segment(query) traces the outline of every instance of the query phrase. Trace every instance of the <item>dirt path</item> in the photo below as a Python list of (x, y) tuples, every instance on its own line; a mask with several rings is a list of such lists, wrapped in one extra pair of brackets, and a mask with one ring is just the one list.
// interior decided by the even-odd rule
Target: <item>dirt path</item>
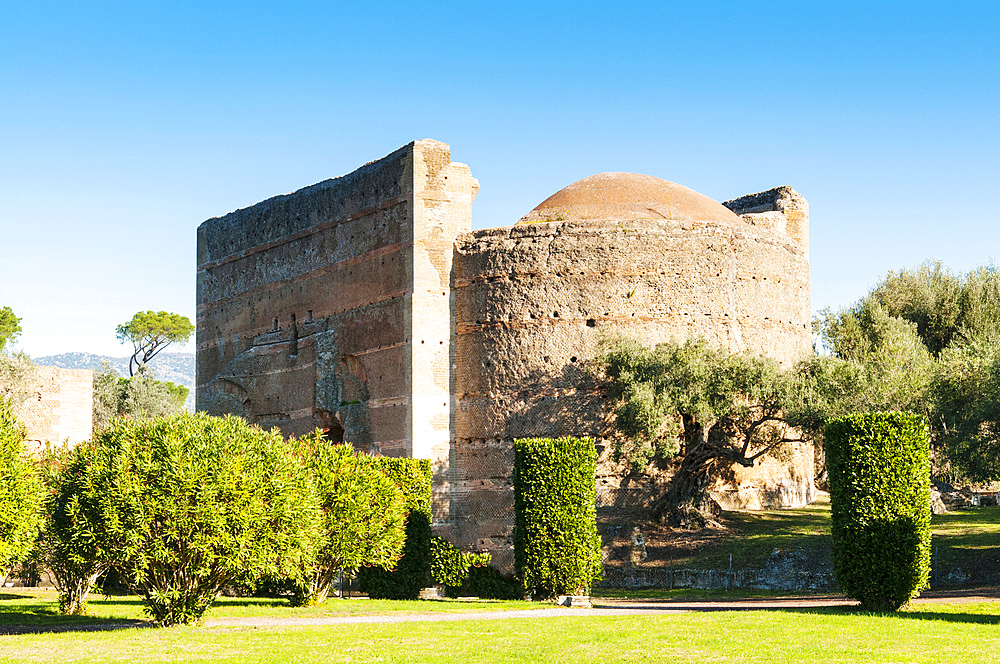
[[(416, 622), (435, 622), (477, 620), (498, 620), (518, 618), (581, 617), (644, 615), (666, 615), (696, 611), (735, 611), (801, 609), (838, 606), (852, 606), (858, 603), (840, 595), (820, 595), (804, 597), (765, 598), (701, 601), (607, 599), (595, 599), (593, 609), (552, 608), (487, 612), (392, 614), (352, 616), (326, 616), (285, 618), (263, 617), (229, 618), (223, 617), (205, 620), (204, 627), (281, 627), (356, 624), (386, 624)], [(1000, 588), (947, 591), (930, 591), (913, 601), (917, 605), (928, 605), (944, 603), (1000, 602)]]

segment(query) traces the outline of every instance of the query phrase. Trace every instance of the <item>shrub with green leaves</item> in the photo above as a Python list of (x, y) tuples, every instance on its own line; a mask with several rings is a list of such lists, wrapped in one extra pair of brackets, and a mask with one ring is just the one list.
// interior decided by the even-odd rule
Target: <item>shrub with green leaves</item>
[(402, 491), (379, 469), (377, 459), (365, 454), (355, 453), (350, 444), (333, 445), (318, 431), (294, 442), (310, 474), (322, 507), (322, 532), (316, 557), (311, 565), (302, 569), (294, 596), (295, 603), (305, 605), (320, 603), (326, 599), (332, 584), (341, 570), (355, 571), (363, 566), (388, 568), (394, 566), (400, 556), (404, 542), (406, 511)]
[(480, 553), (464, 552), (443, 538), (435, 536), (431, 538), (431, 570), (433, 579), (438, 583), (447, 586), (458, 587), (462, 585), (468, 576), (471, 567), (483, 567), (489, 565), (491, 561), (491, 555), (487, 552)]
[(596, 525), (596, 493), (595, 489), (596, 453), (594, 441), (589, 438), (564, 437), (556, 439), (519, 439), (514, 441), (515, 457), (513, 479), (515, 494), (515, 523), (513, 535), (515, 555), (515, 573), (526, 591), (538, 598), (551, 598), (557, 595), (589, 595), (593, 581), (602, 578), (601, 541)]
[(24, 428), (14, 415), (10, 401), (0, 397), (0, 582), (6, 579), (11, 567), (25, 559), (31, 549), (41, 524), (40, 506), (43, 496), (43, 489), (36, 464), (26, 455), (24, 443), (25, 433)]
[(390, 599), (416, 599), (422, 589), (432, 584), (430, 555), (431, 537), (431, 499), (432, 478), (430, 460), (424, 459), (377, 457), (379, 467), (396, 485), (403, 493), (408, 514), (406, 521), (406, 538), (401, 557), (393, 570), (387, 570), (376, 567), (367, 567), (359, 570), (358, 579), (361, 590), (373, 598)]
[(88, 493), (89, 468), (95, 455), (96, 447), (89, 443), (83, 443), (68, 451), (60, 450), (47, 454), (42, 467), (47, 493), (43, 506), (44, 524), (36, 544), (35, 557), (41, 566), (51, 571), (59, 597), (60, 612), (67, 614), (82, 614), (86, 612), (86, 601), (97, 578), (108, 569), (118, 550), (103, 548), (107, 543), (78, 528), (78, 521), (86, 517), (80, 514), (82, 500)]
[(461, 587), (453, 589), (449, 586), (445, 592), (450, 596), (472, 596), (484, 599), (513, 600), (520, 600), (524, 598), (524, 590), (521, 584), (513, 574), (504, 574), (491, 565), (475, 566), (470, 568), (468, 577)]
[(893, 611), (905, 604), (927, 585), (930, 557), (930, 471), (928, 423), (924, 416), (907, 412), (882, 412), (850, 415), (832, 420), (825, 427), (825, 441), (831, 500), (834, 567), (836, 578), (847, 595), (860, 601), (863, 608), (874, 611)]
[(219, 593), (236, 578), (252, 579), (266, 574), (277, 577), (302, 568), (315, 552), (320, 523), (319, 504), (306, 471), (278, 431), (266, 432), (237, 417), (216, 418), (203, 414), (186, 414), (150, 420), (115, 420), (95, 437), (89, 463), (82, 469), (74, 536), (100, 547), (142, 597), (149, 614), (162, 626), (197, 621)]
[(452, 598), (472, 596), (484, 599), (522, 599), (524, 594), (519, 582), (510, 575), (505, 575), (491, 566), (492, 556), (487, 552), (464, 552), (441, 537), (431, 537), (431, 562), (432, 576), (436, 582), (443, 585), (445, 595)]
[(184, 412), (184, 404), (189, 392), (187, 387), (169, 382), (156, 380), (154, 371), (142, 365), (137, 373), (130, 378), (119, 377), (111, 365), (104, 361), (101, 369), (94, 373), (93, 408), (93, 430), (97, 431), (107, 426), (113, 417), (145, 418), (166, 417)]

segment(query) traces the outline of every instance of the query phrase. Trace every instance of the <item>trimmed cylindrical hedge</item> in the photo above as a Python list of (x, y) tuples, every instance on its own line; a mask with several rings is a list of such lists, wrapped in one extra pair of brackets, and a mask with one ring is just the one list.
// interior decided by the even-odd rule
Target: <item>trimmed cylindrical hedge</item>
[(423, 588), (432, 585), (431, 568), (431, 541), (432, 477), (430, 461), (426, 459), (379, 457), (375, 460), (378, 466), (396, 485), (403, 493), (408, 513), (406, 524), (406, 538), (401, 557), (393, 570), (370, 567), (359, 570), (358, 579), (361, 590), (373, 598), (392, 599), (416, 599)]
[(860, 601), (863, 608), (875, 611), (897, 610), (927, 585), (930, 557), (930, 472), (928, 423), (924, 416), (908, 412), (885, 412), (850, 415), (832, 420), (825, 427), (825, 444), (831, 499), (834, 568), (837, 579), (845, 594)]
[(515, 458), (513, 478), (515, 494), (515, 523), (513, 535), (515, 554), (515, 572), (526, 591), (538, 598), (549, 598), (559, 595), (589, 595), (593, 581), (602, 577), (601, 540), (596, 525), (596, 495), (595, 491), (596, 451), (594, 441), (589, 438), (564, 437), (556, 439), (519, 439), (514, 442)]

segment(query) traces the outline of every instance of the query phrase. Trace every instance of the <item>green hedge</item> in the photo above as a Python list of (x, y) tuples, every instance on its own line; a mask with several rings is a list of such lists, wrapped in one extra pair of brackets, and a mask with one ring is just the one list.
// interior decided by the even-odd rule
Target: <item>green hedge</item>
[(431, 540), (431, 496), (432, 478), (430, 460), (424, 459), (378, 457), (377, 461), (381, 469), (403, 492), (409, 513), (406, 524), (406, 539), (401, 557), (394, 570), (387, 571), (376, 567), (359, 569), (358, 579), (361, 590), (373, 598), (394, 599), (416, 599), (421, 589), (432, 585), (430, 554)]
[(562, 594), (570, 595), (589, 594), (593, 581), (602, 577), (601, 540), (596, 527), (596, 499), (595, 488), (596, 452), (594, 441), (589, 438), (564, 437), (556, 439), (517, 439), (514, 444), (515, 456), (513, 479), (515, 494), (515, 523), (513, 536), (515, 553), (515, 574), (527, 592), (538, 598), (549, 598)]
[(465, 597), (477, 597), (483, 599), (514, 600), (521, 600), (524, 596), (524, 592), (519, 581), (511, 575), (503, 574), (491, 565), (473, 566), (468, 570), (468, 575), (460, 586), (445, 586), (444, 591), (445, 595), (450, 598)]
[(876, 611), (896, 610), (926, 587), (930, 560), (930, 473), (928, 424), (925, 417), (906, 411), (849, 415), (830, 421), (825, 428), (825, 446), (831, 496), (834, 569), (837, 579), (847, 595), (860, 601), (864, 609)]
[(465, 553), (442, 537), (431, 537), (431, 570), (434, 581), (442, 585), (457, 587), (461, 586), (469, 575), (470, 568), (489, 566), (492, 556), (488, 553)]

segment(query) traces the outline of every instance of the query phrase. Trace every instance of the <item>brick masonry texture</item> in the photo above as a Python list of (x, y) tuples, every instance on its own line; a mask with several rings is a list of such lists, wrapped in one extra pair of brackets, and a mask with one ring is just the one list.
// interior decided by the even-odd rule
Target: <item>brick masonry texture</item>
[(30, 389), (30, 397), (18, 407), (16, 414), (27, 430), (26, 445), (30, 452), (38, 453), (44, 450), (46, 443), (56, 446), (72, 446), (91, 438), (93, 422), (93, 372), (89, 370), (67, 369), (52, 367), (34, 367), (35, 380)]
[[(231, 413), (299, 435), (317, 427), (368, 452), (431, 458), (435, 473), (434, 520), (435, 530), (463, 547), (492, 550), (502, 567), (510, 551), (512, 439), (522, 436), (605, 435), (608, 425), (602, 397), (585, 366), (606, 336), (625, 335), (650, 343), (701, 336), (721, 348), (768, 354), (787, 367), (810, 350), (808, 238), (808, 204), (788, 186), (720, 204), (677, 184), (634, 174), (600, 174), (573, 184), (541, 204), (516, 225), (471, 232), (471, 206), (479, 186), (466, 165), (451, 162), (447, 144), (422, 139), (349, 174), (205, 222), (198, 230), (197, 329), (198, 363), (197, 408), (216, 414)], [(739, 470), (715, 489), (720, 502), (735, 507), (799, 505), (812, 499), (812, 449), (803, 445), (782, 461), (770, 460), (750, 471)], [(614, 483), (614, 471), (605, 469), (603, 481)]]

